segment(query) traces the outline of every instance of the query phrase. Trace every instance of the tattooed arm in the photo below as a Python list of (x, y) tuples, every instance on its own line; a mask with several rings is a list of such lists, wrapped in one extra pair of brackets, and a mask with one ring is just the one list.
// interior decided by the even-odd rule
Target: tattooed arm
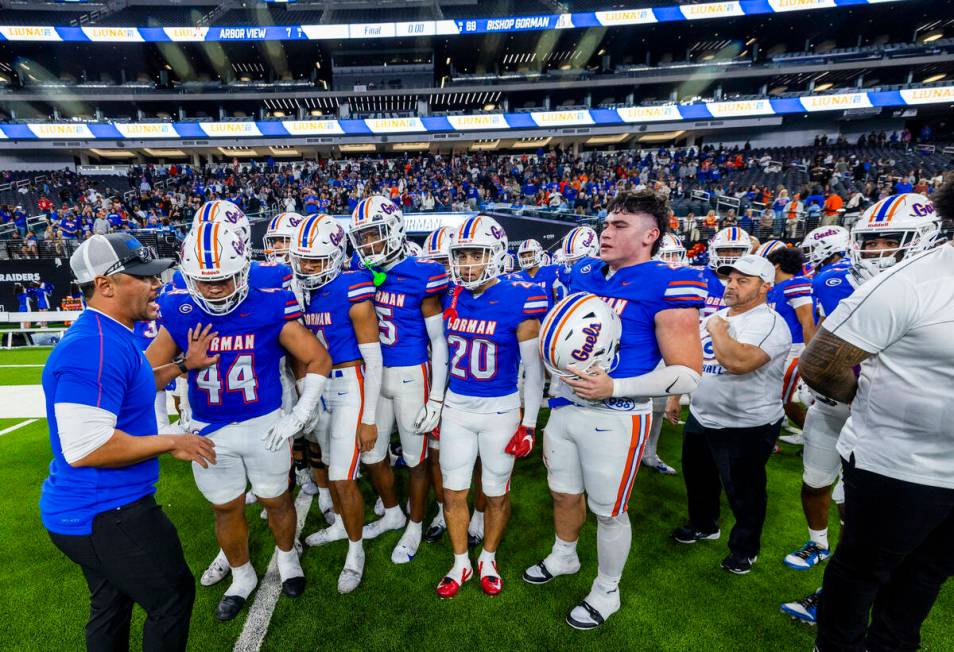
[(826, 397), (845, 403), (851, 402), (857, 390), (857, 378), (853, 368), (871, 355), (869, 353), (841, 339), (821, 326), (799, 359), (799, 371), (803, 379), (813, 390)]

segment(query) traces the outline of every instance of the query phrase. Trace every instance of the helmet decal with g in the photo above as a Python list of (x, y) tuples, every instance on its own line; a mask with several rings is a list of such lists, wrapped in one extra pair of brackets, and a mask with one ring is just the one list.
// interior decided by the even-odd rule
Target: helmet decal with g
[[(478, 215), (465, 220), (454, 234), (449, 249), (450, 258), (449, 265), (450, 276), (453, 282), (468, 289), (476, 289), (488, 281), (504, 273), (506, 263), (508, 240), (505, 232), (496, 220), (486, 215)], [(480, 262), (460, 262), (465, 253), (472, 250), (481, 250), (482, 254)], [(481, 266), (479, 274), (473, 275), (470, 268)]]
[(251, 258), (252, 253), (251, 244), (251, 225), (245, 213), (233, 203), (225, 200), (217, 200), (204, 203), (196, 213), (192, 226), (194, 230), (199, 224), (208, 223), (212, 224), (225, 223), (231, 226), (240, 236), (246, 245), (248, 258)]
[(607, 303), (595, 295), (584, 292), (577, 292), (569, 295), (555, 305), (542, 324), (539, 337), (539, 345), (544, 364), (551, 373), (563, 377), (571, 377), (577, 375), (568, 368), (573, 364), (584, 372), (594, 365), (600, 365), (608, 374), (617, 366), (622, 328), (620, 317)]
[(819, 226), (808, 233), (801, 244), (802, 251), (811, 266), (816, 268), (833, 256), (838, 255), (843, 257), (847, 255), (850, 244), (850, 234), (848, 230), (838, 225)]
[(249, 287), (248, 280), (250, 263), (246, 244), (235, 228), (224, 222), (216, 223), (201, 223), (190, 232), (183, 244), (180, 266), (187, 289), (195, 302), (206, 312), (213, 315), (224, 315), (234, 310), (248, 294)]
[(714, 235), (709, 244), (709, 258), (708, 263), (709, 267), (715, 270), (722, 266), (732, 264), (742, 256), (748, 254), (751, 250), (751, 240), (747, 232), (738, 227), (729, 227), (721, 230)]
[(561, 249), (563, 254), (564, 265), (571, 266), (577, 261), (585, 257), (594, 257), (598, 255), (599, 251), (599, 239), (594, 229), (584, 226), (572, 228), (563, 238)]
[(931, 201), (926, 196), (915, 193), (904, 193), (884, 198), (866, 210), (852, 228), (850, 235), (850, 255), (854, 273), (862, 280), (875, 276), (884, 270), (909, 257), (933, 247), (939, 242), (940, 220)]

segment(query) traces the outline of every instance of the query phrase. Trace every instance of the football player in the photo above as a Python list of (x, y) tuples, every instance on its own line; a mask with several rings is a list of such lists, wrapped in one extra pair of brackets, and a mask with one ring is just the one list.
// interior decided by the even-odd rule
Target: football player
[(760, 256), (765, 257), (777, 250), (788, 247), (782, 240), (769, 240), (757, 247), (755, 254)]
[(599, 249), (599, 238), (594, 230), (589, 227), (582, 226), (573, 228), (563, 236), (560, 247), (554, 254), (555, 259), (559, 255), (556, 277), (553, 284), (554, 300), (559, 300), (566, 296), (570, 272), (574, 264), (585, 257), (593, 257), (598, 255)]
[[(626, 510), (645, 440), (651, 427), (652, 402), (645, 397), (692, 392), (699, 383), (702, 360), (698, 313), (705, 300), (705, 283), (697, 270), (651, 260), (669, 223), (669, 201), (650, 191), (618, 194), (611, 202), (600, 239), (600, 258), (584, 258), (573, 267), (569, 279), (570, 292), (589, 292), (606, 301), (622, 320), (618, 366), (609, 373), (598, 365), (568, 367), (572, 375), (558, 384), (559, 397), (549, 400), (552, 411), (543, 439), (549, 486), (554, 499), (555, 542), (548, 556), (524, 572), (524, 581), (542, 585), (557, 576), (576, 572), (581, 568), (576, 549), (579, 532), (585, 520), (587, 503), (597, 518), (598, 574), (587, 597), (569, 611), (566, 623), (577, 629), (595, 629), (620, 608), (619, 582), (630, 549), (631, 529)], [(587, 327), (584, 313), (575, 311), (573, 301), (561, 311), (554, 310), (548, 321), (560, 325), (577, 315), (573, 330)], [(541, 342), (545, 360), (561, 343), (559, 333), (570, 330), (555, 328), (552, 337), (545, 332)], [(590, 352), (584, 347), (576, 351), (576, 359), (585, 362)]]
[[(207, 468), (192, 465), (198, 489), (214, 508), (217, 540), (229, 563), (233, 580), (214, 612), (220, 621), (235, 618), (258, 583), (249, 557), (248, 530), (244, 510), (247, 483), (266, 509), (270, 526), (276, 542), (276, 557), (283, 592), (290, 597), (300, 596), (306, 585), (295, 545), (296, 516), (287, 485), (291, 462), (290, 441), (313, 417), (331, 365), (330, 356), (312, 334), (297, 320), (302, 316), (297, 300), (288, 290), (252, 288), (248, 282), (249, 260), (244, 239), (235, 229), (223, 223), (200, 223), (183, 244), (181, 268), (188, 290), (171, 290), (159, 298), (163, 325), (146, 354), (153, 367), (171, 362), (203, 328), (216, 333), (209, 348), (219, 361), (202, 371), (188, 373), (192, 430), (214, 439), (218, 463)], [(306, 373), (300, 398), (291, 413), (282, 414), (279, 360), (286, 352), (304, 366)]]
[(381, 384), (382, 359), (378, 335), (378, 325), (373, 303), (375, 289), (372, 276), (367, 270), (341, 272), (347, 240), (344, 231), (335, 219), (326, 215), (315, 215), (304, 221), (291, 243), (290, 258), (297, 282), (304, 292), (304, 323), (326, 347), (332, 360), (331, 380), (326, 384), (322, 402), (324, 407), (314, 429), (306, 433), (314, 456), (323, 458), (326, 468), (338, 517), (331, 526), (306, 537), (305, 544), (314, 546), (349, 538), (349, 550), (337, 584), (339, 592), (348, 593), (356, 589), (362, 579), (365, 559), (362, 540), (364, 520), (364, 501), (357, 484), (359, 455), (372, 449), (377, 438), (375, 415)]
[[(903, 193), (885, 198), (866, 209), (851, 229), (848, 243), (837, 227), (819, 227), (806, 237), (807, 246), (812, 249), (811, 260), (816, 266), (813, 285), (819, 316), (818, 329), (824, 324), (824, 319), (862, 283), (899, 262), (931, 248), (939, 242), (940, 220), (929, 198), (916, 193)], [(786, 566), (798, 570), (811, 568), (830, 557), (828, 537), (828, 513), (832, 499), (839, 504), (839, 511), (843, 513), (843, 490), (840, 479), (841, 458), (836, 448), (837, 440), (849, 415), (849, 405), (813, 393), (815, 398), (807, 413), (804, 430), (802, 502), (809, 530), (809, 541), (783, 559)], [(802, 599), (783, 604), (780, 610), (795, 618), (813, 624), (821, 590)]]
[(786, 362), (783, 380), (782, 399), (786, 415), (798, 428), (792, 436), (786, 435), (780, 438), (785, 443), (802, 445), (801, 431), (805, 418), (805, 407), (798, 399), (796, 392), (800, 379), (798, 372), (798, 360), (806, 344), (815, 333), (814, 308), (811, 279), (802, 275), (804, 260), (800, 248), (780, 247), (765, 256), (775, 267), (775, 282), (768, 294), (767, 302), (785, 321), (791, 334), (792, 346)]
[[(454, 234), (450, 246), (450, 270), (454, 287), (445, 299), (446, 338), (451, 352), (450, 379), (441, 422), (441, 469), (443, 477), (446, 519), (454, 553), (454, 565), (436, 587), (440, 598), (452, 598), (473, 575), (467, 540), (469, 519), (467, 497), (477, 456), (481, 459), (481, 484), (487, 499), (483, 544), (477, 563), (482, 592), (493, 597), (504, 587), (494, 558), (510, 513), (508, 490), (515, 457), (525, 457), (533, 450), (536, 422), (543, 394), (543, 370), (537, 349), (540, 317), (547, 312), (548, 299), (540, 285), (500, 278), (508, 255), (506, 233), (495, 220), (483, 214), (467, 219)], [(524, 408), (522, 419), (517, 381), (520, 361), (525, 367)]]
[(277, 215), (269, 221), (263, 240), (265, 258), (267, 262), (289, 264), (289, 247), (300, 226), (305, 219), (302, 215), (291, 212), (284, 212)]
[(687, 251), (680, 238), (670, 233), (665, 233), (662, 237), (661, 243), (658, 251), (654, 258), (660, 261), (673, 265), (687, 265)]
[(536, 239), (528, 239), (521, 243), (518, 249), (518, 258), (520, 269), (512, 275), (513, 279), (542, 285), (549, 301), (553, 302), (553, 286), (557, 276), (557, 267), (544, 264), (545, 251)]
[[(427, 444), (422, 434), (432, 432), (439, 423), (447, 374), (447, 343), (443, 335), (440, 298), (446, 291), (448, 283), (447, 273), (438, 263), (405, 256), (406, 239), (401, 210), (386, 197), (373, 196), (358, 203), (353, 212), (349, 237), (364, 266), (372, 271), (377, 289), (374, 301), (377, 314), (384, 367), (381, 393), (376, 412), (378, 436), (374, 449), (361, 455), (385, 509), (384, 517), (365, 525), (364, 539), (371, 539), (386, 531), (408, 526), (390, 556), (395, 564), (408, 563), (415, 555), (421, 541), (429, 478), (426, 466)], [(394, 487), (394, 476), (387, 457), (391, 431), (396, 422), (404, 459), (410, 471), (410, 518), (409, 523), (398, 505)], [(430, 348), (430, 365), (428, 361), (428, 344)]]
[(702, 269), (703, 278), (707, 285), (707, 293), (705, 305), (700, 313), (700, 319), (704, 319), (725, 307), (723, 296), (725, 288), (725, 281), (715, 271), (720, 267), (732, 264), (742, 256), (748, 254), (751, 249), (751, 240), (747, 232), (738, 227), (729, 227), (717, 232), (710, 241), (708, 249), (709, 256), (707, 266)]

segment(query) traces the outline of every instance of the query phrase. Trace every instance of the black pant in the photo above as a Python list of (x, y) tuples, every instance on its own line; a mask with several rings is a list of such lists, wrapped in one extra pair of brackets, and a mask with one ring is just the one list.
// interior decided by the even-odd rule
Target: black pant
[(151, 495), (120, 508), (99, 514), (94, 518), (92, 534), (78, 536), (49, 533), (53, 542), (65, 555), (82, 568), (90, 591), (90, 614), (86, 629), (87, 649), (93, 651), (128, 650), (131, 618), (133, 603), (138, 603), (148, 614), (143, 629), (143, 650), (185, 650), (195, 592), (194, 577), (186, 564), (176, 529)]
[(858, 651), (917, 650), (920, 644), (920, 627), (930, 611), (945, 580), (954, 574), (954, 490), (906, 482), (856, 468), (853, 460), (843, 461), (846, 516), (839, 543), (825, 571), (822, 597), (818, 611), (817, 647), (822, 651)]
[(719, 529), (720, 498), (723, 487), (736, 521), (730, 535), (728, 544), (730, 551), (744, 557), (754, 558), (760, 550), (760, 538), (765, 518), (767, 502), (765, 465), (773, 451), (782, 421), (756, 427), (715, 429), (702, 426), (690, 412), (685, 425), (682, 456), (683, 474), (687, 492), (690, 525), (699, 531), (710, 533)]

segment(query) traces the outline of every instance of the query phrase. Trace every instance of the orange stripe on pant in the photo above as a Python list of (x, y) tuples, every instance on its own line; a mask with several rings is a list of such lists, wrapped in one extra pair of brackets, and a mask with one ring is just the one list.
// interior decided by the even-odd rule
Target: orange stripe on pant
[(641, 448), (637, 453), (637, 449), (644, 419), (643, 415), (632, 415), (631, 434), (631, 438), (627, 460), (624, 467), (612, 515), (615, 516), (619, 514), (621, 510), (625, 511), (625, 507), (630, 491), (627, 491), (627, 486), (632, 473), (635, 473), (634, 465), (638, 464), (639, 457), (641, 456)]
[(360, 442), (358, 436), (358, 431), (360, 428), (363, 416), (364, 400), (364, 385), (363, 374), (360, 366), (355, 367), (356, 377), (358, 383), (360, 395), (360, 404), (355, 433), (355, 445), (352, 459), (349, 468), (348, 477), (353, 480), (357, 480), (357, 474), (358, 462), (360, 455)]
[(800, 375), (797, 370), (799, 358), (795, 357), (786, 371), (783, 378), (782, 399), (783, 403), (788, 403), (792, 401), (795, 389), (800, 378)]
[[(424, 392), (424, 402), (425, 406), (429, 399), (429, 393), (430, 389), (429, 382), (429, 363), (424, 361), (421, 366), (423, 376)], [(422, 463), (426, 459), (428, 447), (426, 443), (423, 445), (419, 463)]]

